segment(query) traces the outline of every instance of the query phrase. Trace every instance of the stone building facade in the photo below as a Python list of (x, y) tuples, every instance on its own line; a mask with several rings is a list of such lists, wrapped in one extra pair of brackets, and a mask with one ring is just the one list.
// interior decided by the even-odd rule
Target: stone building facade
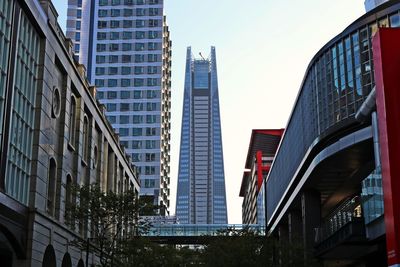
[[(96, 100), (96, 88), (88, 84), (85, 67), (74, 61), (71, 41), (65, 37), (57, 22), (58, 15), (50, 0), (1, 0), (0, 5), (0, 137), (0, 260), (2, 266), (85, 266), (86, 255), (69, 244), (78, 237), (87, 238), (68, 227), (64, 218), (66, 202), (72, 201), (71, 185), (78, 184), (98, 183), (103, 189), (119, 192), (132, 188), (139, 194), (140, 186), (136, 169), (120, 144), (119, 139), (105, 117), (105, 109)], [(95, 256), (89, 254), (89, 265), (96, 261)]]

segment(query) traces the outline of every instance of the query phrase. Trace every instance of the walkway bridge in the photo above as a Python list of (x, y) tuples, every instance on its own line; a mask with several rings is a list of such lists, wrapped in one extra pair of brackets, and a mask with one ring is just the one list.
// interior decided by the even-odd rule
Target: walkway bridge
[(246, 228), (254, 231), (255, 232), (259, 233), (261, 239), (265, 236), (265, 227), (258, 225), (227, 224), (157, 224), (150, 228), (150, 230), (147, 236), (151, 241), (163, 244), (183, 244), (190, 245), (203, 244), (207, 244), (218, 236), (219, 232), (230, 229), (241, 230)]

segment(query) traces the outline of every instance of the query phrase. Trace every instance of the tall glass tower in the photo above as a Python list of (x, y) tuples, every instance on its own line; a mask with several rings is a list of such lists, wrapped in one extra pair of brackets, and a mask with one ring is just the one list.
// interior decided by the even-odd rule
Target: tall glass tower
[(164, 13), (164, 5), (163, 0), (68, 0), (67, 36), (73, 40), (76, 59), (87, 67), (87, 75), (90, 82), (96, 85), (98, 100), (107, 107), (106, 116), (120, 137), (121, 142), (137, 167), (140, 174), (141, 186), (141, 195), (153, 196), (154, 204), (161, 205), (161, 213), (168, 213), (169, 203), (170, 165), (170, 134), (171, 84), (170, 80), (171, 70), (171, 43)]
[(227, 217), (225, 183), (219, 103), (215, 47), (211, 47), (211, 56), (207, 59), (202, 58), (194, 59), (190, 46), (187, 50), (183, 109), (181, 137), (176, 213), (180, 223), (185, 224), (227, 224)]

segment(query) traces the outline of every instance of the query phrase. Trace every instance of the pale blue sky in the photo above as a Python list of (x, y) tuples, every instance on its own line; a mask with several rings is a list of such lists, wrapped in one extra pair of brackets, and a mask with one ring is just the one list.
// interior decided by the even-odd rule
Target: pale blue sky
[[(170, 29), (172, 42), (172, 81), (171, 186), (171, 209), (174, 214), (178, 163), (186, 48), (192, 45), (192, 50), (197, 56), (199, 51), (205, 56), (209, 55), (210, 45), (216, 46), (222, 128), (229, 223), (241, 223), (241, 211), (242, 199), (238, 196), (252, 128), (281, 128), (285, 127), (306, 69), (311, 59), (321, 47), (352, 22), (364, 13), (364, 0), (304, 0), (300, 1), (288, 0), (253, 0), (249, 1), (231, 0), (165, 0), (165, 11)], [(59, 22), (65, 30), (67, 0), (53, 0), (60, 15)]]

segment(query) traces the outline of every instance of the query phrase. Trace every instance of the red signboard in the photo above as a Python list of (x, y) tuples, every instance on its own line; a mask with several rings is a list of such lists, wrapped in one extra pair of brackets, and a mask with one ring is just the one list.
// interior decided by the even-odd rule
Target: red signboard
[(376, 99), (379, 128), (379, 132), (380, 150), (382, 166), (382, 178), (384, 194), (384, 209), (388, 264), (390, 266), (400, 266), (400, 29), (381, 28), (373, 38), (373, 46), (375, 73), (376, 89)]

